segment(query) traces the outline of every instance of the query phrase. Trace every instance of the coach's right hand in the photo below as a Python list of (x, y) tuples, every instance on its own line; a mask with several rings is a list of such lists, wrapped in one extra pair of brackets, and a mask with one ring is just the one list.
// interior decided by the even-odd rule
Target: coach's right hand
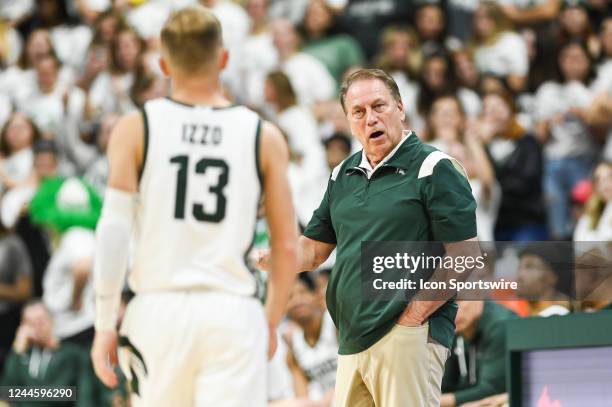
[(269, 272), (271, 269), (271, 254), (269, 249), (261, 249), (253, 252), (253, 256), (255, 267), (263, 271)]
[(91, 357), (96, 375), (107, 387), (112, 388), (116, 387), (118, 384), (118, 379), (114, 369), (117, 364), (117, 332), (113, 330), (111, 331), (96, 331), (91, 352)]

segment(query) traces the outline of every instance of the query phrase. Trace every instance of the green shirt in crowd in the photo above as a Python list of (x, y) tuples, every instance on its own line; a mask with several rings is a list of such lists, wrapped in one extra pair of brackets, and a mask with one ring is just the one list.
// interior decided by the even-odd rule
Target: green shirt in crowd
[(76, 387), (76, 402), (70, 401), (63, 402), (55, 401), (19, 402), (18, 406), (29, 407), (60, 407), (64, 406), (89, 407), (121, 406), (126, 405), (128, 399), (124, 375), (119, 374), (120, 384), (116, 389), (108, 389), (95, 375), (87, 348), (69, 343), (63, 342), (55, 349), (43, 349), (34, 347), (23, 353), (19, 354), (11, 351), (6, 361), (0, 383), (4, 386), (56, 386), (61, 387), (72, 386)]
[(39, 407), (47, 405), (52, 406), (95, 406), (93, 396), (95, 385), (94, 373), (89, 368), (88, 352), (78, 346), (67, 343), (59, 345), (56, 349), (45, 349), (34, 347), (23, 353), (19, 354), (11, 351), (5, 363), (2, 385), (7, 386), (59, 386), (63, 387), (76, 386), (77, 403), (53, 401), (45, 402), (19, 402), (20, 407), (35, 406)]
[[(304, 232), (305, 236), (314, 240), (337, 245), (336, 263), (330, 276), (327, 292), (327, 302), (330, 313), (339, 331), (339, 354), (357, 354), (368, 348), (380, 339), (392, 328), (407, 305), (406, 299), (386, 300), (366, 299), (363, 294), (360, 262), (362, 241), (459, 242), (476, 236), (475, 203), (468, 182), (460, 165), (433, 147), (422, 143), (414, 133), (410, 133), (369, 177), (361, 166), (363, 153), (359, 152), (348, 158), (332, 172), (325, 195)], [(450, 300), (429, 317), (430, 336), (450, 349), (454, 336), (454, 320), (457, 308), (454, 300)]]
[(363, 53), (359, 44), (355, 39), (345, 34), (340, 34), (329, 37), (307, 41), (304, 45), (302, 51), (316, 58), (323, 63), (337, 83), (342, 84), (342, 76), (349, 67), (364, 64), (365, 60)]
[(443, 392), (450, 392), (454, 393), (457, 405), (472, 401), (476, 401), (506, 391), (506, 321), (518, 317), (512, 311), (492, 301), (486, 301), (473, 339), (469, 341), (461, 337), (457, 338), (452, 354), (446, 364), (442, 387)]

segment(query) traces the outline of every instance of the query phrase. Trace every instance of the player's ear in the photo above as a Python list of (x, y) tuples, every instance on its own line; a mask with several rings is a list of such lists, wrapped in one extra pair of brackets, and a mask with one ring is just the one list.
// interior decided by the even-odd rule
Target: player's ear
[(398, 108), (402, 114), (401, 119), (402, 122), (405, 122), (406, 120), (406, 114), (404, 114), (404, 110), (403, 103), (400, 99), (397, 103)]
[(220, 71), (224, 69), (227, 65), (229, 58), (229, 53), (227, 49), (222, 47), (219, 53), (219, 69)]
[(159, 65), (161, 70), (164, 75), (164, 76), (169, 77), (170, 75), (170, 70), (168, 64), (162, 55), (161, 57), (160, 55), (159, 61)]

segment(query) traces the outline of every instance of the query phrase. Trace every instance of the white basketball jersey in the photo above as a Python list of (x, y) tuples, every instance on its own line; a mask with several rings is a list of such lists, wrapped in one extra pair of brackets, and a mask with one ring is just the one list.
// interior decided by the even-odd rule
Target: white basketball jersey
[(294, 357), (298, 365), (306, 375), (309, 381), (309, 397), (316, 400), (321, 399), (329, 390), (334, 389), (335, 384), (337, 364), (338, 344), (336, 330), (333, 322), (327, 310), (323, 316), (320, 336), (317, 342), (314, 346), (310, 346), (306, 341), (304, 337), (304, 332), (300, 329), (296, 329), (291, 336), (291, 348)]
[(136, 293), (164, 290), (214, 289), (241, 295), (254, 295), (256, 288), (256, 281), (245, 263), (245, 257), (252, 243), (261, 188), (258, 158), (259, 135), (261, 122), (257, 114), (244, 107), (238, 106), (219, 108), (186, 105), (167, 98), (151, 100), (145, 104), (145, 138), (144, 161), (139, 188), (139, 202), (135, 235), (136, 247), (134, 263), (129, 279), (130, 286)]

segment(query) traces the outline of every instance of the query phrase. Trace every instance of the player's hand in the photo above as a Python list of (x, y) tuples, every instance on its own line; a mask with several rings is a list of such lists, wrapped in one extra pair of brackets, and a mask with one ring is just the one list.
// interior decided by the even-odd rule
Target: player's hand
[(268, 323), (268, 360), (272, 359), (276, 351), (277, 347), (277, 339), (276, 326), (272, 324)]
[(96, 331), (91, 352), (91, 357), (96, 375), (107, 387), (112, 388), (116, 387), (118, 384), (118, 378), (114, 371), (114, 368), (117, 364), (117, 331)]

